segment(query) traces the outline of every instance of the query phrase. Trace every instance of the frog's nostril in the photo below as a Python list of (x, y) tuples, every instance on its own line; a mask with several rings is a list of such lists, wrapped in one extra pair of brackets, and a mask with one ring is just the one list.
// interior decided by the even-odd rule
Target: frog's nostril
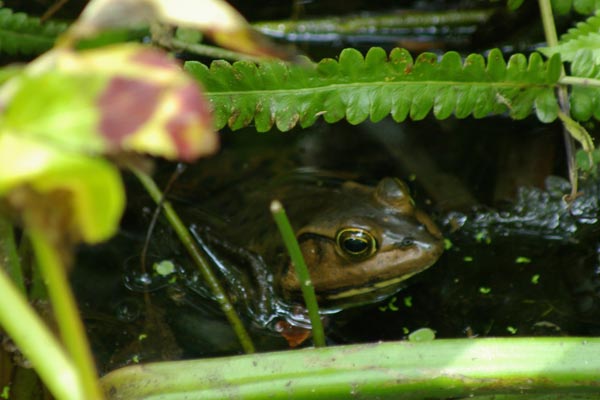
[(415, 244), (415, 239), (411, 237), (406, 237), (396, 244), (400, 247), (407, 247), (411, 246)]

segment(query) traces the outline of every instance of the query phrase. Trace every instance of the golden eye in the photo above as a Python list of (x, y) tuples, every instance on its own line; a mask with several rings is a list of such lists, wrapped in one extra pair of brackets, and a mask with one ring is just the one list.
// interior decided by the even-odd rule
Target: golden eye
[(347, 257), (352, 260), (360, 260), (368, 258), (376, 252), (377, 248), (377, 241), (369, 232), (363, 229), (355, 228), (344, 228), (339, 230), (336, 236), (336, 242), (339, 250)]

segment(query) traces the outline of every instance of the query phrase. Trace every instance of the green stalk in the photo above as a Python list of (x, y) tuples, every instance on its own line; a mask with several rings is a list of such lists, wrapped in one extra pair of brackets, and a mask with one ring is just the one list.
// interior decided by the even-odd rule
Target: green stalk
[(552, 9), (550, 0), (538, 0), (544, 31), (546, 41), (549, 47), (552, 47), (558, 45), (558, 38), (554, 21)]
[(299, 246), (282, 204), (275, 199), (271, 204), (271, 211), (290, 256), (295, 269), (310, 318), (312, 329), (313, 341), (316, 347), (321, 347), (325, 346), (325, 337), (322, 323), (320, 318), (318, 305), (313, 285), (312, 284), (309, 273)]
[(29, 359), (42, 380), (55, 398), (62, 400), (82, 400), (94, 398), (86, 396), (77, 370), (58, 341), (29, 304), (27, 300), (6, 275), (4, 271), (5, 266), (0, 257), (0, 292), (2, 296), (0, 300), (0, 325), (18, 346), (25, 356)]
[[(565, 149), (569, 174), (569, 179), (572, 187), (570, 196), (571, 200), (576, 198), (578, 185), (578, 177), (576, 163), (575, 144), (573, 138), (566, 127), (563, 127), (563, 138), (565, 145)], [(538, 0), (546, 41), (549, 47), (553, 47), (558, 45), (558, 39), (550, 0)], [(570, 110), (567, 90), (564, 85), (559, 85), (557, 90), (559, 103), (561, 109), (564, 114), (570, 115)], [(564, 67), (561, 67), (561, 81), (565, 75)]]
[(480, 24), (486, 22), (494, 11), (482, 9), (480, 10), (453, 10), (442, 12), (411, 12), (365, 15), (359, 14), (340, 17), (312, 18), (297, 20), (286, 20), (257, 22), (252, 24), (253, 28), (269, 35), (302, 34), (334, 34), (347, 35), (383, 32), (395, 29), (405, 29), (435, 26), (460, 26)]
[[(171, 205), (167, 200), (161, 203), (167, 219), (178, 236), (181, 242), (188, 252), (199, 269), (202, 275), (219, 304), (222, 310), (232, 327), (246, 353), (251, 353), (255, 352), (255, 348), (250, 337), (243, 324), (229, 300), (223, 288), (218, 279), (211, 270), (210, 263), (201, 251), (197, 246), (192, 236)], [(132, 171), (156, 203), (160, 204), (163, 198), (162, 193), (150, 176), (132, 167)]]
[(41, 274), (45, 281), (57, 324), (64, 344), (77, 369), (80, 382), (86, 400), (103, 399), (98, 383), (94, 360), (88, 343), (84, 327), (79, 315), (78, 309), (68, 281), (66, 269), (57, 250), (49, 242), (43, 233), (32, 228), (28, 233), (31, 240)]
[(568, 76), (564, 76), (559, 79), (559, 84), (564, 85), (591, 87), (600, 88), (600, 79), (587, 78)]
[(14, 235), (13, 227), (9, 220), (0, 213), (0, 260), (5, 260), (5, 267), (8, 275), (16, 286), (22, 293), (26, 293), (24, 280)]
[(258, 62), (265, 59), (260, 57), (256, 57), (233, 51), (213, 46), (197, 43), (189, 43), (174, 37), (160, 37), (155, 39), (156, 43), (169, 49), (180, 51), (186, 51), (190, 53), (204, 56), (217, 59), (234, 60), (232, 61), (244, 60)]
[(232, 398), (255, 399), (372, 399), (477, 398), (481, 396), (519, 395), (518, 399), (599, 399), (598, 372), (600, 368), (600, 338), (552, 338), (505, 338), (436, 340), (428, 342), (397, 342), (301, 349), (301, 350), (209, 359), (149, 364), (124, 368), (110, 373), (102, 378), (102, 384), (111, 399), (145, 400), (216, 399)]

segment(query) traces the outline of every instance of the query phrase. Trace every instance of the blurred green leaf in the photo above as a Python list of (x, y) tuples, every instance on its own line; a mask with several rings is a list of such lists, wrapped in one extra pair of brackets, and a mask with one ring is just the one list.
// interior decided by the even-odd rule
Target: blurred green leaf
[[(11, 191), (25, 186), (41, 194), (48, 194), (52, 192), (61, 191), (69, 194), (68, 200), (61, 204), (55, 204), (56, 209), (68, 206), (71, 211), (71, 221), (65, 221), (64, 231), (91, 243), (105, 240), (115, 233), (124, 207), (125, 197), (120, 175), (116, 167), (104, 159), (56, 149), (44, 143), (4, 129), (0, 133), (0, 156), (3, 166), (0, 170), (0, 196), (5, 196)], [(13, 206), (19, 209), (35, 206), (30, 199), (19, 198), (12, 201)], [(44, 225), (46, 221), (33, 221), (39, 225)]]
[(202, 37), (202, 33), (196, 29), (184, 28), (180, 28), (182, 27), (176, 29), (175, 33), (175, 37), (187, 43), (197, 43), (201, 41)]
[(523, 4), (524, 0), (508, 0), (507, 3), (507, 7), (511, 10), (515, 10), (517, 9)]

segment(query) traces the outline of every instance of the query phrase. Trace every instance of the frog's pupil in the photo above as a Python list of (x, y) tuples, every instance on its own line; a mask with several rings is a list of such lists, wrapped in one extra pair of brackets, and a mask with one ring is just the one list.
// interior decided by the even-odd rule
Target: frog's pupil
[(353, 238), (348, 238), (344, 240), (344, 246), (347, 251), (354, 254), (358, 254), (362, 253), (368, 249), (368, 243), (365, 239)]
[(338, 231), (336, 238), (337, 249), (343, 253), (342, 255), (346, 256), (350, 261), (359, 261), (371, 256), (376, 251), (377, 243), (372, 235), (366, 230), (358, 228), (345, 228)]

